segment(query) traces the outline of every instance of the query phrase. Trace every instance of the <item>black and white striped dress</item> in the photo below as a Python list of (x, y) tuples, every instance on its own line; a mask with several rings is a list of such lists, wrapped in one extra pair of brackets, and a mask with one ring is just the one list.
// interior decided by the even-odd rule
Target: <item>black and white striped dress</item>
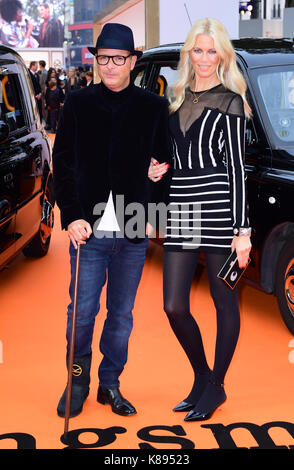
[(179, 110), (170, 117), (170, 130), (172, 138), (173, 154), (173, 174), (170, 188), (168, 216), (164, 246), (167, 251), (179, 251), (184, 250), (223, 253), (230, 252), (234, 228), (249, 227), (245, 182), (244, 159), (244, 143), (245, 121), (243, 101), (241, 96), (226, 89), (221, 84), (204, 93), (199, 91), (198, 96), (202, 94), (197, 104), (193, 103), (194, 96), (191, 91), (187, 89), (185, 101)]

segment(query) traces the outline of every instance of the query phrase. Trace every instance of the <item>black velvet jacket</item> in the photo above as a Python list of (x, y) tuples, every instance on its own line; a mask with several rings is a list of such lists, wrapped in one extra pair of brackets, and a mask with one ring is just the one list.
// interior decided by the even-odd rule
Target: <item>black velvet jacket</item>
[[(117, 93), (111, 91), (102, 83), (88, 87), (70, 93), (65, 102), (59, 122), (53, 152), (53, 175), (56, 200), (61, 212), (61, 223), (64, 230), (73, 220), (84, 219), (93, 226), (98, 217), (92, 213), (96, 203), (107, 202), (110, 190), (112, 190), (114, 203), (117, 195), (124, 195), (124, 207), (131, 203), (138, 202), (144, 207), (147, 221), (147, 207), (149, 202), (167, 202), (169, 181), (168, 171), (159, 183), (152, 183), (148, 178), (148, 170), (151, 157), (155, 158), (160, 162), (170, 163), (171, 157), (170, 139), (168, 128), (168, 103), (165, 99), (130, 84), (127, 88)], [(121, 216), (117, 212), (118, 221), (122, 230)], [(126, 215), (124, 225), (130, 217)], [(134, 242), (141, 241), (134, 238)]]

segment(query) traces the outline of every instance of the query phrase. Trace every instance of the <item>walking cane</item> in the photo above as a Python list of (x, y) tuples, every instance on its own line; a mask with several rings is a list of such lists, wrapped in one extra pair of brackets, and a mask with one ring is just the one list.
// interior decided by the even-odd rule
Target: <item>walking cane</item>
[(72, 385), (72, 372), (74, 355), (75, 339), (76, 326), (77, 308), (78, 287), (79, 279), (80, 253), (80, 244), (78, 243), (76, 258), (75, 270), (74, 287), (73, 308), (71, 329), (70, 344), (69, 350), (68, 367), (68, 377), (66, 397), (65, 416), (64, 437), (67, 438), (70, 410), (71, 397)]

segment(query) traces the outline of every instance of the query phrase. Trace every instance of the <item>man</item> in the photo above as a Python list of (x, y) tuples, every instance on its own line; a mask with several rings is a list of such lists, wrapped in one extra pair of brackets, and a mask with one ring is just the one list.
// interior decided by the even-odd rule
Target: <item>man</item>
[(35, 96), (37, 103), (41, 121), (42, 123), (42, 99), (41, 101), (42, 96), (42, 92), (39, 80), (39, 77), (37, 73), (38, 69), (38, 63), (35, 61), (31, 61), (29, 67), (29, 72), (32, 80)]
[(40, 60), (39, 63), (39, 72), (38, 70), (39, 81), (41, 89), (42, 95), (41, 99), (42, 107), (42, 116), (44, 120), (45, 123), (47, 119), (47, 112), (45, 104), (45, 100), (46, 84), (48, 72), (46, 69), (46, 63), (44, 60)]
[(46, 63), (44, 60), (40, 60), (39, 63), (39, 72), (38, 70), (39, 80), (40, 86), (43, 93), (45, 92), (45, 86), (47, 78), (48, 71), (46, 69)]
[(86, 86), (92, 86), (93, 84), (93, 73), (90, 71), (88, 71), (85, 73), (86, 83), (87, 81)]
[[(96, 47), (89, 47), (90, 52), (96, 56), (101, 83), (68, 94), (60, 118), (53, 153), (54, 181), (56, 200), (61, 212), (61, 227), (67, 230), (70, 239), (71, 275), (70, 291), (71, 301), (68, 307), (67, 338), (67, 354), (69, 350), (75, 261), (77, 244), (81, 244), (81, 251), (72, 394), (70, 416), (79, 414), (89, 393), (90, 371), (92, 351), (91, 346), (95, 317), (99, 309), (100, 295), (107, 276), (107, 315), (100, 341), (100, 347), (103, 357), (98, 371), (99, 383), (97, 399), (99, 403), (110, 404), (113, 412), (126, 416), (136, 413), (135, 407), (121, 395), (119, 378), (127, 361), (128, 342), (132, 327), (132, 310), (145, 259), (145, 254), (148, 241), (145, 228), (148, 204), (152, 201), (158, 202), (164, 199), (168, 184), (167, 178), (157, 184), (160, 191), (153, 192), (153, 185), (147, 177), (151, 157), (156, 155), (159, 161), (168, 161), (170, 153), (168, 130), (168, 101), (133, 85), (130, 75), (141, 52), (134, 50), (133, 33), (129, 27), (119, 24), (106, 24), (97, 40)], [(134, 203), (144, 209), (143, 233), (134, 235), (130, 229), (131, 215), (129, 210)], [(66, 388), (57, 407), (58, 416), (65, 416)], [(104, 203), (104, 212), (100, 210), (100, 203)]]
[(39, 46), (42, 47), (62, 47), (64, 39), (64, 29), (62, 24), (59, 19), (50, 17), (50, 8), (48, 4), (45, 3), (40, 6), (39, 12), (40, 10), (40, 15), (44, 22), (41, 25), (41, 29), (40, 34), (38, 38)]

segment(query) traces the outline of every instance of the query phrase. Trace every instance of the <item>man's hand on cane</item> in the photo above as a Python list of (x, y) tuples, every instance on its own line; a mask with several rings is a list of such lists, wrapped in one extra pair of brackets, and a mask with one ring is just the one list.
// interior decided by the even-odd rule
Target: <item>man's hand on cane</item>
[(77, 244), (86, 244), (86, 240), (89, 239), (89, 238), (92, 233), (92, 229), (90, 224), (86, 221), (82, 219), (81, 219), (74, 221), (69, 224), (67, 229), (69, 238), (73, 244), (76, 250), (77, 248)]

